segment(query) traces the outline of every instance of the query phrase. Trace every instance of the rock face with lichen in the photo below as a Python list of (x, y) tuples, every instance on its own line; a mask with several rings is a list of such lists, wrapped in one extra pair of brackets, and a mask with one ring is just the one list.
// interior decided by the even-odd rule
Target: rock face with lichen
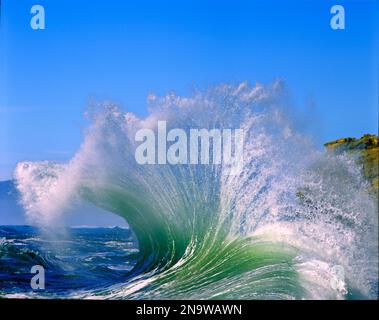
[(378, 195), (379, 185), (379, 141), (378, 136), (374, 135), (366, 134), (359, 139), (353, 138), (344, 138), (326, 143), (325, 145), (328, 149), (339, 153), (342, 152), (346, 152), (359, 155), (359, 161), (361, 164), (363, 169), (364, 175), (371, 183), (372, 187), (372, 192)]

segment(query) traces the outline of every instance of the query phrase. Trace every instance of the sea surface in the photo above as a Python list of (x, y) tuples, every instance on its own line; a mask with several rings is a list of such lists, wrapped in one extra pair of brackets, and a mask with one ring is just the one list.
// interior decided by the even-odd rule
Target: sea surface
[[(136, 255), (138, 255), (138, 245), (129, 229), (116, 227), (112, 228), (70, 228), (60, 229), (53, 237), (34, 227), (28, 226), (0, 226), (0, 297), (22, 297), (57, 298), (68, 297), (79, 292), (107, 287), (113, 284), (123, 282), (135, 263)], [(45, 270), (45, 290), (32, 290), (31, 285), (31, 280), (33, 276), (30, 269), (35, 265), (43, 266)]]

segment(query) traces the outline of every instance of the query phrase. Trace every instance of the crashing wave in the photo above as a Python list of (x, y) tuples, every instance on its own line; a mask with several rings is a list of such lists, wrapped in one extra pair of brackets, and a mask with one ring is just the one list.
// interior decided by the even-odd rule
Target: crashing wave
[[(191, 299), (340, 299), (361, 296), (368, 298), (377, 298), (377, 217), (375, 201), (367, 191), (367, 185), (354, 161), (342, 155), (333, 155), (316, 149), (305, 135), (297, 131), (287, 111), (283, 83), (276, 82), (268, 86), (242, 84), (216, 86), (204, 91), (197, 91), (187, 98), (171, 94), (163, 97), (149, 96), (150, 112), (145, 119), (124, 111), (114, 104), (99, 104), (90, 114), (91, 122), (80, 149), (68, 163), (60, 164), (45, 161), (19, 163), (14, 174), (29, 218), (43, 225), (48, 225), (60, 218), (69, 207), (85, 201), (124, 217), (136, 234), (140, 250), (140, 258), (124, 284), (80, 294), (81, 298), (159, 299), (166, 298)], [(227, 166), (222, 164), (200, 165), (139, 165), (134, 157), (137, 144), (134, 138), (137, 131), (146, 128), (156, 131), (158, 121), (165, 121), (168, 128), (180, 128), (188, 132), (191, 128), (244, 129), (244, 164), (234, 176), (226, 174)]]

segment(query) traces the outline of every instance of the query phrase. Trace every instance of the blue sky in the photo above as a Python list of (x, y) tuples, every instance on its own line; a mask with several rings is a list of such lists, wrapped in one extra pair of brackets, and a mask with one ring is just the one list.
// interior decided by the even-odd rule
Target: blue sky
[[(82, 116), (91, 97), (116, 100), (125, 108), (141, 115), (146, 115), (146, 97), (151, 91), (160, 95), (172, 90), (185, 95), (193, 86), (202, 87), (217, 83), (245, 81), (268, 83), (277, 78), (284, 78), (290, 91), (294, 107), (308, 114), (317, 129), (316, 140), (320, 143), (346, 136), (360, 136), (364, 133), (378, 133), (378, 46), (379, 2), (372, 0), (342, 1), (312, 0), (302, 1), (207, 1), (154, 1), (14, 0), (2, 0), (1, 4), (0, 81), (0, 180), (9, 179), (16, 162), (26, 160), (53, 160), (64, 161), (70, 158), (80, 145), (85, 124)], [(346, 29), (337, 31), (330, 28), (330, 7), (335, 4), (344, 4), (346, 16)], [(30, 8), (36, 4), (44, 5), (46, 17), (46, 30), (33, 30), (30, 26)]]

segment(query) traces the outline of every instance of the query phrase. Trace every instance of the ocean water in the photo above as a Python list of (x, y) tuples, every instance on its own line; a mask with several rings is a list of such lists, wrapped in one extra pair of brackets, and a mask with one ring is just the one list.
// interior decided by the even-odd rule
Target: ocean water
[[(110, 228), (68, 228), (56, 230), (54, 237), (34, 227), (28, 226), (0, 226), (0, 296), (10, 298), (15, 297), (56, 298), (69, 297), (80, 291), (92, 290), (109, 286), (116, 283), (122, 283), (137, 261), (138, 251), (138, 245), (135, 238), (130, 230), (118, 227)], [(33, 290), (31, 286), (31, 279), (35, 274), (30, 272), (33, 265), (42, 265), (45, 270), (45, 290)]]
[[(129, 254), (136, 246), (127, 247), (128, 241), (116, 241), (117, 245), (108, 245), (102, 233), (95, 242), (93, 230), (76, 242), (81, 231), (72, 235), (70, 241), (76, 245), (61, 256), (41, 249), (41, 259), (58, 269), (71, 265), (78, 278), (69, 289), (61, 282), (62, 290), (53, 290), (48, 294), (81, 299), (358, 299), (376, 299), (378, 292), (378, 221), (377, 199), (367, 191), (369, 186), (353, 156), (331, 154), (315, 146), (312, 138), (301, 130), (306, 124), (299, 125), (288, 104), (285, 87), (280, 81), (270, 85), (226, 84), (196, 91), (190, 96), (182, 97), (172, 93), (163, 97), (149, 96), (150, 114), (143, 119), (111, 103), (102, 103), (91, 107), (88, 113), (90, 123), (80, 148), (68, 163), (46, 161), (18, 163), (14, 175), (21, 202), (29, 219), (44, 230), (49, 229), (60, 247), (60, 235), (54, 231), (69, 209), (88, 203), (123, 217), (134, 232), (138, 246), (138, 253)], [(244, 163), (234, 175), (229, 175), (230, 168), (227, 164), (203, 165), (139, 165), (135, 158), (135, 135), (138, 130), (148, 128), (157, 133), (157, 121), (167, 121), (167, 128), (180, 128), (188, 133), (191, 128), (244, 129)], [(21, 248), (12, 244), (5, 244), (16, 251)], [(8, 269), (19, 262), (5, 263)], [(8, 287), (15, 288), (17, 281)]]

